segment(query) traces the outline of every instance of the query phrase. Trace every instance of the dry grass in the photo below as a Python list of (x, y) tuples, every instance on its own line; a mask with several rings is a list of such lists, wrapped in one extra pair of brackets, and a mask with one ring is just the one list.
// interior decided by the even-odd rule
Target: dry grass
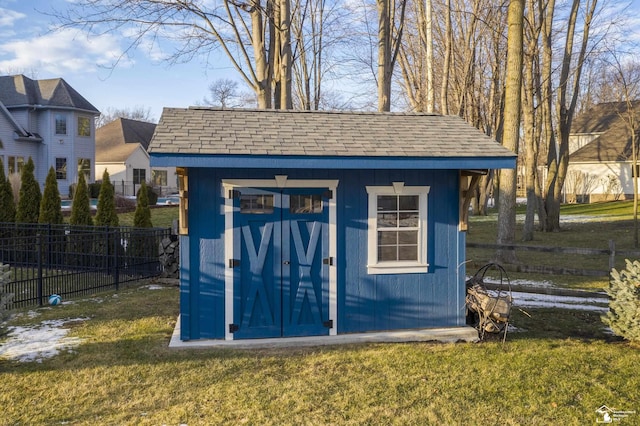
[(530, 318), (517, 311), (513, 322), (522, 332), (510, 334), (504, 346), (497, 341), (478, 344), (438, 344), (432, 343), (374, 344), (275, 350), (171, 349), (167, 347), (178, 310), (178, 291), (174, 286), (152, 291), (142, 286), (55, 308), (41, 308), (36, 319), (21, 315), (13, 324), (33, 324), (45, 319), (91, 317), (86, 321), (69, 324), (71, 334), (84, 340), (75, 350), (35, 364), (0, 360), (0, 425), (27, 424), (209, 425), (214, 424), (505, 424), (594, 424), (595, 410), (603, 404), (623, 410), (638, 409), (640, 349), (607, 337), (596, 314), (554, 310), (529, 310)]

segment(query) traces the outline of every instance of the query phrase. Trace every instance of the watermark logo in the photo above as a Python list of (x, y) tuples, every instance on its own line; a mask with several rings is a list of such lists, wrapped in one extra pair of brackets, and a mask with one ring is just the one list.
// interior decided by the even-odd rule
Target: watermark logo
[(636, 411), (631, 411), (615, 410), (610, 408), (605, 405), (603, 405), (596, 410), (596, 423), (605, 424), (610, 424), (616, 422), (620, 422), (625, 419), (632, 415), (636, 414)]

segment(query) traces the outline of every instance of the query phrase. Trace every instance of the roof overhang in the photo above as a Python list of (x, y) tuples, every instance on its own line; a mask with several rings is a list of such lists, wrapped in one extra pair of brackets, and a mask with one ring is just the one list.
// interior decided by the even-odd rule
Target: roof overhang
[(281, 156), (259, 155), (216, 155), (196, 154), (152, 153), (150, 155), (150, 166), (166, 167), (223, 168), (238, 168), (267, 169), (276, 168), (299, 169), (406, 169), (472, 170), (493, 169), (515, 169), (517, 156), (481, 157), (360, 157), (336, 156)]

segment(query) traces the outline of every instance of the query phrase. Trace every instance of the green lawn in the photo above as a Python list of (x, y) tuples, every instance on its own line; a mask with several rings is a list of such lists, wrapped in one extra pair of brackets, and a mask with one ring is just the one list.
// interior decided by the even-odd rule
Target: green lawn
[[(0, 425), (29, 424), (117, 425), (306, 424), (415, 424), (583, 425), (596, 423), (596, 409), (604, 404), (617, 410), (640, 410), (638, 391), (640, 387), (640, 348), (605, 335), (598, 314), (552, 309), (527, 309), (527, 315), (514, 309), (513, 324), (522, 331), (509, 334), (506, 342), (442, 344), (431, 343), (373, 344), (269, 350), (169, 349), (167, 345), (178, 313), (178, 290), (175, 286), (153, 291), (145, 287), (130, 287), (116, 294), (110, 293), (71, 304), (36, 310), (37, 316), (23, 314), (13, 320), (14, 325), (28, 326), (45, 320), (89, 318), (67, 324), (71, 336), (83, 339), (76, 349), (39, 362), (25, 363), (0, 359)], [(622, 424), (640, 424), (639, 414)]]
[[(178, 220), (178, 214), (179, 206), (163, 206), (161, 207), (156, 207), (151, 209), (151, 220), (154, 227), (170, 228), (174, 219)], [(125, 226), (133, 226), (134, 218), (134, 211), (118, 214), (120, 225)]]
[[(635, 250), (633, 246), (632, 201), (591, 204), (566, 205), (561, 208), (561, 218), (570, 219), (563, 225), (561, 232), (536, 232), (533, 241), (522, 242), (522, 223), (518, 222), (515, 241), (517, 244), (559, 247), (608, 249), (610, 240), (615, 241), (617, 250)], [(519, 252), (518, 259), (522, 264), (539, 265), (584, 269), (594, 269), (606, 271), (608, 267), (608, 257), (604, 255), (594, 256), (528, 252)], [(604, 277), (588, 277), (564, 275), (553, 275), (510, 273), (510, 277), (515, 279), (544, 280), (549, 281), (559, 287), (587, 289), (602, 289), (608, 285), (608, 279)], [(470, 217), (467, 241), (481, 243), (495, 243), (497, 234), (497, 213), (493, 212), (488, 216)], [(490, 250), (471, 248), (467, 250), (467, 272), (472, 273), (480, 267), (493, 259), (495, 252)], [(624, 268), (624, 256), (616, 256), (616, 268)], [(519, 207), (518, 214), (524, 214), (524, 207)]]

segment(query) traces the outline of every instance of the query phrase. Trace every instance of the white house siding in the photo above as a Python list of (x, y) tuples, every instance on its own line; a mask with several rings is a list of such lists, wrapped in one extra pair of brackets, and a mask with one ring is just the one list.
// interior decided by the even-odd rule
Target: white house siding
[(105, 169), (108, 171), (110, 180), (113, 183), (117, 181), (126, 181), (126, 165), (122, 162), (118, 163), (96, 163), (95, 170), (95, 176), (101, 181)]
[[(633, 198), (633, 189), (632, 170), (630, 162), (609, 162), (605, 163), (593, 162), (583, 162), (579, 163), (571, 163), (568, 168), (568, 171), (564, 189), (569, 201), (575, 201), (594, 202), (598, 201)], [(570, 199), (573, 194), (578, 196), (576, 200)]]

